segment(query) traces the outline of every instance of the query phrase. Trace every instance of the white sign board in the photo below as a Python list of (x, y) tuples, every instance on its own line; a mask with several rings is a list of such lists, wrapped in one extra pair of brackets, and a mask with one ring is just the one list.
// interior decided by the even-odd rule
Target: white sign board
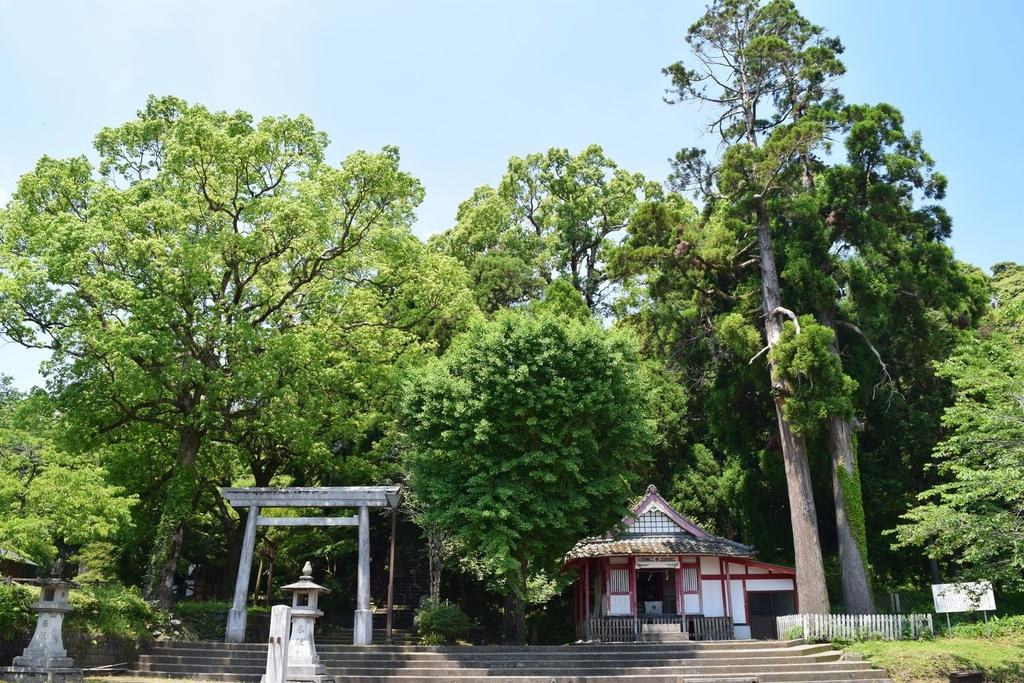
[(991, 583), (987, 581), (980, 582), (945, 584), (933, 584), (932, 589), (935, 613), (951, 613), (981, 611), (986, 612), (995, 610), (995, 601)]
[(636, 569), (679, 569), (679, 562), (678, 558), (639, 557), (636, 561)]

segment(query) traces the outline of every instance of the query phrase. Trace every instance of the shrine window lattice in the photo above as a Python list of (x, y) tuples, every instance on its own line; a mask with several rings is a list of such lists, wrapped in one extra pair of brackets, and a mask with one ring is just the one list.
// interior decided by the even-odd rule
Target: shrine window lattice
[(672, 534), (687, 533), (682, 528), (661, 511), (653, 509), (641, 514), (628, 529), (628, 533), (633, 534), (648, 534), (652, 535), (663, 534)]

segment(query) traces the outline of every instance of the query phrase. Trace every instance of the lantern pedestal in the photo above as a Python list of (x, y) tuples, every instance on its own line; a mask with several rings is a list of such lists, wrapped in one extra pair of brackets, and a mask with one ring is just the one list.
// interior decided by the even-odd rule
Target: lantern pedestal
[(319, 594), (329, 590), (312, 581), (312, 568), (310, 563), (306, 561), (300, 581), (281, 587), (293, 593), (293, 601), (291, 609), (291, 627), (288, 645), (286, 678), (288, 682), (333, 683), (333, 678), (328, 675), (316, 651), (314, 634), (315, 620), (324, 614), (317, 606)]
[(73, 659), (67, 655), (62, 638), (62, 626), (64, 615), (72, 610), (67, 600), (68, 590), (71, 584), (56, 577), (39, 581), (41, 589), (39, 602), (31, 606), (38, 614), (36, 628), (32, 639), (21, 655), (14, 658), (11, 667), (0, 668), (0, 679), (14, 683), (62, 683), (66, 681), (83, 681), (82, 670), (75, 667)]

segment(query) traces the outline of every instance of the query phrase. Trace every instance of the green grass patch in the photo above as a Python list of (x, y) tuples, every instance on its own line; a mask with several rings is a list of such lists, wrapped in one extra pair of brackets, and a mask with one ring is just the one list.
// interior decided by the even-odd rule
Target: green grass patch
[(981, 638), (941, 637), (930, 640), (908, 641), (867, 641), (854, 643), (844, 647), (847, 651), (859, 653), (872, 664), (886, 669), (895, 683), (946, 683), (950, 672), (965, 670), (978, 670), (986, 673), (986, 680), (1000, 683), (1019, 682), (1024, 680), (1024, 638)]

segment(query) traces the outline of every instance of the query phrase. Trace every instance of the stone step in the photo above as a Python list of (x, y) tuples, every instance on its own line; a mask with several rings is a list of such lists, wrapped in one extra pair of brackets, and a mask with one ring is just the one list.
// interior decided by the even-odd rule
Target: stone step
[[(728, 641), (639, 644), (594, 644), (567, 646), (485, 647), (370, 646), (319, 645), (321, 660), (329, 673), (345, 683), (666, 683), (839, 683), (890, 683), (884, 671), (873, 669), (865, 662), (846, 660), (828, 644), (808, 644), (800, 641)], [(259, 644), (190, 643), (161, 643), (142, 656), (130, 675), (138, 677), (256, 683), (265, 669), (266, 646)]]
[[(807, 680), (824, 677), (835, 678), (839, 675), (849, 676), (855, 673), (861, 678), (884, 678), (884, 672), (870, 669), (867, 665), (853, 665), (847, 661), (830, 661), (816, 664), (738, 665), (709, 666), (696, 663), (682, 667), (536, 667), (528, 666), (460, 669), (374, 668), (332, 667), (324, 663), (331, 674), (341, 678), (410, 676), (427, 679), (463, 680), (499, 676), (526, 676), (556, 678), (568, 676), (602, 677), (617, 676), (712, 676), (730, 675), (737, 676), (759, 676), (763, 677), (800, 675)], [(212, 671), (207, 668), (190, 665), (174, 664), (145, 665), (140, 663), (136, 671), (189, 675), (208, 673), (261, 674), (264, 666), (236, 666), (227, 671)]]
[[(565, 676), (554, 678), (550, 677), (520, 676), (483, 677), (476, 679), (460, 679), (460, 683), (893, 683), (881, 672), (842, 671), (823, 674), (782, 673), (768, 677), (735, 675), (689, 676), (682, 678), (676, 675), (606, 676)], [(261, 675), (217, 674), (205, 674), (198, 676), (187, 676), (176, 672), (140, 671), (129, 671), (126, 675), (117, 677), (116, 683), (142, 683), (154, 679), (193, 681), (198, 680), (243, 683), (258, 683)], [(428, 678), (399, 675), (395, 676), (363, 676), (345, 679), (345, 683), (439, 683), (447, 678)]]
[[(787, 666), (841, 662), (841, 653), (832, 651), (799, 657), (763, 659), (753, 658), (700, 658), (651, 660), (637, 657), (625, 659), (588, 659), (546, 660), (512, 659), (461, 661), (456, 662), (431, 660), (358, 660), (320, 656), (326, 666), (368, 669), (372, 668), (383, 669), (408, 668), (441, 670), (450, 669), (485, 669), (525, 667), (546, 668), (584, 667), (593, 668), (728, 666)], [(152, 668), (160, 668), (167, 665), (186, 665), (213, 669), (240, 666), (263, 666), (266, 656), (239, 658), (205, 657), (182, 657), (170, 655), (144, 655), (139, 658), (139, 664)], [(861, 663), (845, 661), (844, 663)]]
[[(630, 643), (554, 645), (548, 646), (508, 646), (502, 645), (468, 646), (384, 645), (379, 646), (325, 645), (323, 650), (334, 651), (376, 653), (421, 653), (434, 654), (465, 653), (527, 653), (534, 655), (545, 653), (561, 655), (572, 652), (594, 652), (615, 653), (640, 652), (644, 653), (686, 651), (727, 650), (785, 650), (805, 644), (803, 640), (776, 641), (736, 640), (732, 641), (693, 641), (675, 644), (650, 644)], [(234, 651), (265, 651), (266, 645), (262, 643), (227, 643), (215, 641), (174, 641), (167, 640), (158, 642), (150, 649), (177, 648)]]
[[(420, 662), (434, 662), (442, 666), (450, 664), (511, 661), (598, 662), (602, 661), (615, 662), (632, 659), (648, 662), (676, 660), (773, 660), (812, 656), (837, 657), (839, 653), (826, 644), (792, 646), (785, 649), (712, 649), (645, 652), (635, 648), (629, 649), (587, 652), (568, 649), (557, 653), (543, 652), (533, 653), (494, 651), (477, 651), (472, 647), (453, 652), (414, 652), (406, 654), (391, 652), (379, 652), (372, 648), (357, 651), (332, 649), (318, 646), (318, 652), (324, 661), (344, 661), (374, 663), (401, 662), (406, 664)], [(249, 650), (221, 651), (216, 649), (176, 647), (172, 648), (154, 647), (142, 657), (210, 658), (225, 661), (264, 660), (265, 645)]]
[[(587, 655), (569, 655), (559, 658), (487, 657), (454, 659), (434, 657), (355, 656), (320, 653), (321, 661), (330, 666), (383, 667), (395, 666), (423, 668), (460, 668), (503, 667), (526, 664), (536, 666), (567, 665), (650, 666), (686, 666), (704, 662), (716, 665), (733, 664), (737, 665), (755, 662), (767, 662), (784, 665), (788, 662), (825, 662), (838, 660), (841, 654), (833, 649), (808, 649), (804, 654), (795, 653), (788, 656), (764, 657), (758, 654), (750, 655), (740, 652), (720, 657), (644, 657), (635, 653), (625, 656)], [(193, 664), (211, 667), (236, 665), (259, 665), (265, 662), (266, 653), (247, 653), (243, 656), (226, 656), (203, 652), (202, 654), (148, 654), (140, 656), (139, 661), (154, 664)]]

